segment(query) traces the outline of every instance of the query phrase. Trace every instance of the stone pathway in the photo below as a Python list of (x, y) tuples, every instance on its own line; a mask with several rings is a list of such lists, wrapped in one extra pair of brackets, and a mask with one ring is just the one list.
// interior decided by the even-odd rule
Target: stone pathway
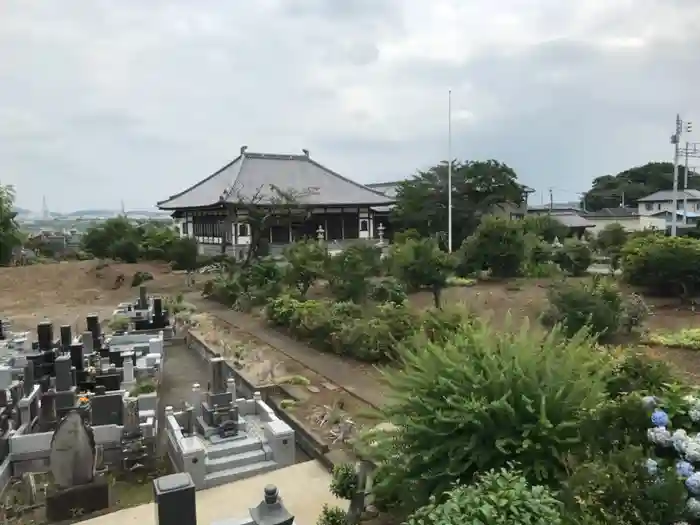
[(323, 376), (376, 408), (384, 404), (386, 388), (380, 383), (380, 371), (371, 365), (345, 359), (333, 354), (320, 352), (275, 330), (267, 325), (264, 320), (250, 315), (228, 309), (214, 302), (202, 298), (199, 294), (192, 293), (185, 296), (186, 301), (196, 306), (199, 311), (208, 313), (232, 325), (236, 328), (253, 336), (276, 349), (316, 373)]

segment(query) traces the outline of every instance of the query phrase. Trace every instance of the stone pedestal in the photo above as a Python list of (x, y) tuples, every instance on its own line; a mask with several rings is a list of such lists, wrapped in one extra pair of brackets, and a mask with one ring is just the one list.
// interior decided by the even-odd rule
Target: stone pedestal
[(48, 522), (73, 521), (79, 516), (84, 516), (108, 508), (110, 504), (110, 497), (109, 484), (105, 477), (97, 477), (90, 483), (65, 489), (58, 489), (46, 496), (46, 517)]
[(185, 473), (177, 473), (158, 478), (153, 481), (154, 500), (156, 512), (155, 525), (196, 525), (197, 521), (196, 512), (195, 486), (189, 474)]

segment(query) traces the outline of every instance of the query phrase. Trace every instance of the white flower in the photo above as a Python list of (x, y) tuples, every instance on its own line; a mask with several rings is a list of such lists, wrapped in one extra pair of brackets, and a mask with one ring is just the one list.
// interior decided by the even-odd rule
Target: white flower
[(684, 454), (688, 443), (690, 440), (690, 438), (685, 430), (680, 429), (673, 432), (672, 437), (672, 444), (676, 451), (680, 453), (680, 454)]
[(700, 405), (696, 405), (691, 408), (688, 413), (691, 420), (696, 423), (700, 421)]
[(689, 514), (694, 518), (700, 517), (700, 501), (696, 498), (692, 497), (687, 500), (686, 507)]
[(688, 403), (690, 405), (694, 405), (700, 402), (700, 399), (693, 395), (687, 395), (682, 398), (684, 402)]
[[(666, 447), (670, 446), (672, 442), (671, 433), (664, 427), (656, 427), (648, 429), (647, 434), (649, 441), (654, 444), (659, 446)], [(700, 447), (698, 452), (700, 455)]]
[(684, 453), (686, 460), (692, 463), (696, 463), (700, 462), (700, 442), (696, 439), (690, 439), (686, 444)]

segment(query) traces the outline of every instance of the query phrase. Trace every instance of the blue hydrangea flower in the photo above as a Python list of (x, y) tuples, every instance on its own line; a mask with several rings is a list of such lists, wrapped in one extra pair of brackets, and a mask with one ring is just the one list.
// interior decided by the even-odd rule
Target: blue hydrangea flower
[[(686, 479), (685, 484), (690, 493), (694, 495), (700, 495), (700, 473), (694, 473)], [(697, 502), (700, 503), (700, 500)]]
[(688, 513), (691, 517), (696, 518), (700, 517), (700, 500), (694, 497), (692, 497), (687, 500), (686, 505), (686, 509)]
[(645, 410), (653, 410), (657, 405), (657, 400), (655, 396), (644, 396), (642, 399), (642, 404)]
[(658, 472), (658, 462), (653, 459), (650, 458), (646, 460), (645, 466), (649, 474), (653, 476), (657, 474)]
[(660, 409), (655, 409), (652, 414), (651, 417), (652, 424), (657, 427), (666, 427), (669, 425), (670, 421), (668, 414), (664, 411)]
[(680, 477), (684, 478), (688, 478), (694, 474), (694, 469), (693, 465), (686, 461), (678, 461), (675, 466), (676, 472)]

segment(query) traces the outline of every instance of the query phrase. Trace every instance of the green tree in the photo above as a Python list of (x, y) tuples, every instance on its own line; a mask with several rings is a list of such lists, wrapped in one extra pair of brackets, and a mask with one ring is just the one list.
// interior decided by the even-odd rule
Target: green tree
[[(518, 184), (516, 172), (506, 164), (493, 160), (486, 161), (453, 161), (452, 178), (453, 226), (453, 246), (459, 246), (464, 239), (474, 231), (483, 215), (506, 203), (522, 203), (524, 193), (522, 185)], [(398, 187), (395, 205), (392, 212), (392, 223), (396, 225), (397, 231), (415, 229), (422, 237), (429, 237), (441, 232), (448, 232), (448, 162), (443, 162), (425, 171), (418, 172), (412, 179), (402, 182)]]
[(401, 244), (393, 244), (389, 259), (389, 263), (392, 273), (412, 291), (425, 287), (432, 290), (435, 307), (441, 308), (441, 294), (447, 282), (448, 277), (453, 273), (456, 265), (455, 260), (451, 255), (441, 250), (436, 240), (432, 238), (415, 240), (410, 239)]
[[(627, 206), (636, 206), (638, 199), (661, 190), (673, 190), (673, 164), (669, 162), (651, 162), (641, 166), (635, 167), (614, 175), (606, 175), (594, 179), (591, 189), (585, 194), (584, 199), (586, 209), (593, 211), (608, 207), (619, 207), (624, 196), (624, 201)], [(700, 182), (697, 178), (690, 176), (689, 181), (689, 189), (700, 189)], [(679, 166), (679, 189), (683, 189), (685, 171), (683, 166)], [(697, 175), (694, 171), (689, 175)]]
[(14, 249), (22, 245), (23, 236), (15, 219), (16, 213), (14, 212), (15, 192), (13, 186), (0, 184), (0, 265), (7, 265), (12, 261)]
[(317, 280), (323, 276), (328, 263), (328, 254), (326, 245), (316, 240), (307, 240), (297, 241), (285, 249), (285, 258), (288, 264), (285, 271), (285, 279), (289, 285), (293, 286), (298, 289), (302, 297), (305, 297), (309, 289)]

